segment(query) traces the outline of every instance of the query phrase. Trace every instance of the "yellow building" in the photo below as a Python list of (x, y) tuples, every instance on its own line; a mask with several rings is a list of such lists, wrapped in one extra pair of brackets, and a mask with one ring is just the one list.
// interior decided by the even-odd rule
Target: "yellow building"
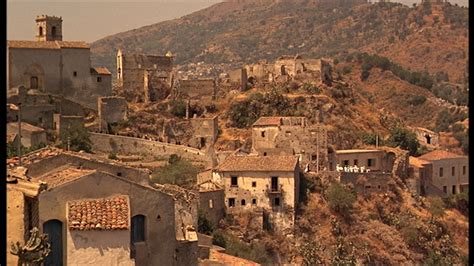
[(297, 156), (260, 156), (250, 155), (248, 156), (230, 156), (221, 164), (216, 169), (217, 178), (224, 188), (226, 209), (228, 213), (236, 213), (248, 210), (263, 210), (264, 214), (264, 221), (267, 216), (275, 226), (284, 229), (293, 227), (295, 217), (294, 213), (298, 203), (299, 187), (299, 174), (300, 170)]

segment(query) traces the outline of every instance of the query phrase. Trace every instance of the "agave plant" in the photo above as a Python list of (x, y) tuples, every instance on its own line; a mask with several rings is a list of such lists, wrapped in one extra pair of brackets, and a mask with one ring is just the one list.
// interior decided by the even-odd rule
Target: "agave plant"
[(30, 231), (30, 237), (28, 241), (23, 245), (19, 242), (11, 243), (11, 249), (10, 253), (19, 257), (18, 265), (39, 265), (47, 257), (51, 250), (50, 248), (50, 244), (48, 241), (48, 236), (44, 234), (40, 234), (39, 229), (35, 227)]

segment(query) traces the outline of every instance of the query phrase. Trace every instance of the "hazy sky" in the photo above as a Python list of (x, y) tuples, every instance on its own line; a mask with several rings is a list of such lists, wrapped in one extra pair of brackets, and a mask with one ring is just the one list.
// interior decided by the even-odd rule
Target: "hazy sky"
[[(63, 40), (82, 40), (91, 42), (110, 35), (182, 16), (204, 8), (222, 1), (220, 0), (140, 0), (136, 2), (129, 0), (63, 0), (55, 2), (48, 0), (7, 0), (7, 36), (9, 40), (33, 40), (35, 35), (35, 16), (43, 14), (62, 16), (63, 20)], [(469, 0), (450, 0), (450, 2), (462, 5), (467, 5)], [(415, 2), (421, 2), (421, 0), (398, 0), (410, 5)]]

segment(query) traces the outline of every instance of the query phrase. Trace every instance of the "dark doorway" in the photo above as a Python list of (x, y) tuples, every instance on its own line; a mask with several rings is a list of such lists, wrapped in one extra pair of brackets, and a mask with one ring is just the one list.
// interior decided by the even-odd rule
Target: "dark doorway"
[(137, 215), (132, 217), (131, 226), (131, 258), (135, 258), (136, 256), (136, 250), (135, 243), (140, 242), (144, 242), (145, 240), (145, 216), (143, 215)]
[(38, 78), (36, 76), (32, 76), (30, 79), (30, 89), (38, 89)]
[(52, 28), (52, 36), (55, 37), (57, 33), (56, 27), (54, 25)]
[(271, 177), (271, 190), (274, 191), (278, 191), (278, 177)]
[(202, 148), (206, 146), (206, 139), (202, 137), (200, 139), (200, 148)]
[(48, 235), (48, 239), (51, 245), (51, 251), (44, 261), (45, 266), (63, 266), (63, 225), (61, 221), (57, 220), (49, 220), (43, 224), (43, 232)]
[(426, 134), (425, 136), (426, 140), (426, 142), (427, 144), (431, 144), (431, 136), (430, 136)]
[(283, 64), (281, 67), (281, 75), (283, 76), (287, 74), (286, 72), (286, 68)]

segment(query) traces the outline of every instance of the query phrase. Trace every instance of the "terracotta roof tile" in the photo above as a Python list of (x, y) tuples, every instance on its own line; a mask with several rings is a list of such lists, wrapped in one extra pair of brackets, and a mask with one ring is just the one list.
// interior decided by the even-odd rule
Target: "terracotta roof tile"
[(217, 167), (217, 171), (293, 171), (298, 163), (298, 158), (295, 156), (256, 156), (252, 155), (246, 156), (235, 156), (231, 155), (223, 162)]
[(210, 252), (209, 260), (211, 261), (215, 261), (223, 263), (224, 265), (243, 266), (256, 266), (261, 264), (259, 264), (242, 258), (229, 255), (228, 254), (211, 249)]
[(255, 126), (280, 126), (281, 124), (281, 117), (261, 117), (252, 125)]
[(73, 48), (88, 49), (90, 48), (89, 44), (83, 41), (56, 41), (58, 44), (60, 48)]
[(111, 72), (105, 67), (93, 67), (95, 68), (91, 68), (91, 73), (95, 74), (106, 75), (111, 75)]
[(79, 169), (76, 167), (70, 165), (66, 165), (59, 168), (54, 169), (54, 170), (37, 177), (32, 178), (33, 180), (38, 181), (44, 182), (48, 184), (48, 188), (53, 188), (61, 185), (67, 183), (71, 182), (91, 173), (95, 172), (95, 170), (87, 169)]
[(423, 160), (430, 161), (445, 159), (458, 158), (468, 158), (465, 156), (463, 156), (449, 152), (442, 150), (435, 150), (431, 152), (430, 152), (419, 157), (418, 158)]
[(419, 168), (423, 166), (425, 164), (430, 164), (430, 162), (419, 158), (410, 156), (409, 159), (409, 164), (415, 166)]
[(129, 226), (129, 200), (127, 196), (122, 195), (108, 198), (94, 199), (75, 201), (71, 201), (67, 203), (68, 217), (68, 226), (70, 230), (128, 230)]

